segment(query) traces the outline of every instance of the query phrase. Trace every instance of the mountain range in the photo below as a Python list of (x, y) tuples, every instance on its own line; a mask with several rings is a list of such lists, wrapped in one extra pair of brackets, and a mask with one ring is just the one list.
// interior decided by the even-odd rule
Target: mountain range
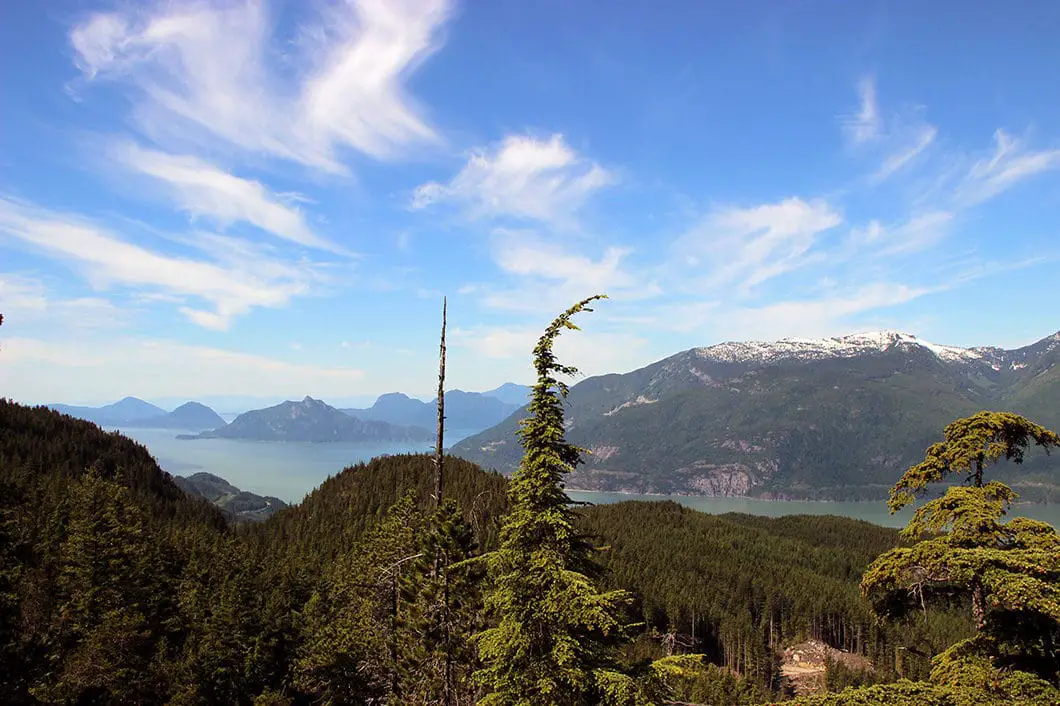
[[(232, 421), (240, 423), (229, 431), (225, 420), (212, 409), (198, 402), (186, 402), (170, 412), (136, 397), (126, 397), (114, 403), (98, 407), (57, 404), (47, 405), (54, 410), (107, 427), (168, 429), (203, 432), (199, 435), (182, 435), (182, 438), (233, 438), (261, 440), (323, 441), (424, 440), (437, 423), (436, 399), (425, 402), (396, 391), (379, 396), (371, 407), (338, 410), (321, 402), (311, 413), (294, 411), (310, 402), (319, 403), (309, 396), (300, 403), (290, 401), (239, 415)], [(512, 383), (506, 383), (494, 390), (481, 393), (453, 390), (446, 392), (446, 421), (448, 429), (475, 432), (497, 425), (527, 401), (530, 388)], [(356, 418), (354, 423), (336, 415), (330, 410)]]
[[(732, 342), (684, 351), (630, 373), (591, 377), (571, 387), (566, 407), (568, 439), (589, 451), (585, 464), (567, 478), (569, 489), (731, 496), (850, 499), (879, 497), (907, 465), (917, 462), (950, 421), (985, 408), (1019, 412), (1055, 430), (1060, 424), (1060, 332), (1015, 351), (994, 347), (963, 348), (933, 344), (906, 333), (885, 331), (822, 339), (786, 339), (774, 342)], [(507, 474), (516, 468), (522, 452), (515, 434), (523, 408), (494, 427), (454, 445), (452, 453)], [(1016, 483), (1024, 499), (1060, 498), (1060, 468), (1054, 459), (1029, 458)]]
[(119, 426), (129, 428), (144, 428), (194, 430), (214, 429), (225, 425), (225, 421), (211, 408), (194, 401), (186, 402), (170, 412), (136, 397), (126, 397), (117, 402), (100, 407), (96, 407), (55, 404), (49, 406), (57, 411), (104, 426)]
[(223, 438), (265, 441), (328, 442), (350, 441), (354, 442), (373, 441), (427, 441), (433, 438), (434, 432), (422, 427), (402, 426), (374, 420), (363, 420), (349, 415), (319, 400), (306, 396), (302, 401), (287, 401), (265, 409), (249, 411), (240, 415), (227, 425), (195, 435), (178, 435), (180, 439)]
[[(470, 430), (482, 430), (498, 424), (527, 402), (528, 388), (507, 383), (511, 388), (499, 388), (504, 399), (497, 397), (493, 392), (481, 393), (452, 390), (445, 393), (445, 415), (447, 427), (451, 429)], [(437, 398), (424, 402), (399, 392), (381, 395), (370, 408), (345, 408), (340, 411), (360, 419), (382, 421), (398, 425), (434, 428), (437, 422)], [(518, 403), (505, 401), (510, 399), (519, 399)]]

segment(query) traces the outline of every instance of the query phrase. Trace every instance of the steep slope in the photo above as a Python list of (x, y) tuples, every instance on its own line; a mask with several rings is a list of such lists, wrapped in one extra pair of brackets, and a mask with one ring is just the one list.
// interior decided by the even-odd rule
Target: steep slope
[(352, 417), (325, 403), (307, 396), (300, 402), (289, 401), (264, 409), (247, 412), (239, 416), (226, 426), (194, 436), (181, 435), (177, 438), (223, 438), (268, 441), (329, 442), (346, 441), (426, 441), (432, 438), (432, 433), (423, 428), (398, 426), (378, 421), (365, 421)]
[[(572, 386), (567, 409), (568, 438), (592, 452), (585, 466), (570, 477), (570, 488), (639, 492), (837, 498), (879, 497), (907, 465), (916, 461), (951, 420), (988, 406), (1026, 413), (1049, 425), (1060, 421), (1057, 357), (1060, 352), (1057, 335), (1014, 352), (993, 348), (966, 349), (936, 345), (900, 332), (882, 332), (827, 339), (789, 339), (772, 343), (729, 343), (686, 351), (627, 374), (593, 377)], [(452, 452), (488, 467), (510, 473), (522, 453), (515, 434), (522, 409), (496, 427), (456, 444)], [(1022, 469), (1050, 487), (1060, 483), (1055, 465), (1038, 461)]]
[[(445, 393), (445, 411), (447, 424), (451, 429), (470, 430), (483, 430), (498, 424), (517, 409), (519, 405), (511, 404), (484, 393), (478, 393), (452, 390)], [(436, 422), (437, 404), (436, 399), (429, 402), (424, 402), (401, 393), (390, 393), (380, 396), (371, 408), (346, 408), (341, 411), (362, 420), (384, 421), (391, 424), (432, 428)]]
[(214, 527), (223, 527), (225, 523), (220, 511), (201, 500), (189, 498), (166, 472), (162, 471), (144, 446), (117, 433), (105, 432), (95, 424), (43, 407), (28, 407), (0, 398), (0, 479), (18, 486), (36, 483), (45, 478), (65, 485), (92, 469), (105, 479), (113, 480), (131, 491), (134, 498), (158, 516), (201, 520)]

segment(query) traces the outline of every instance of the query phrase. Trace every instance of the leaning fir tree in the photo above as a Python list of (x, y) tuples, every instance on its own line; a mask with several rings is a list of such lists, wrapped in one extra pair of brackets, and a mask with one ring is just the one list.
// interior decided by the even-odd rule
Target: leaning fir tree
[(996, 688), (1000, 680), (1021, 679), (1032, 684), (1034, 675), (1054, 684), (1060, 683), (1060, 536), (1050, 524), (1022, 517), (1002, 519), (1017, 495), (1008, 485), (984, 478), (985, 468), (1004, 458), (1020, 464), (1028, 447), (1036, 446), (1046, 451), (1060, 446), (1059, 435), (1012, 412), (984, 412), (952, 422), (945, 430), (945, 440), (928, 448), (924, 461), (908, 469), (892, 490), (889, 503), (892, 513), (911, 503), (931, 485), (955, 476), (965, 483), (949, 487), (943, 496), (919, 506), (901, 535), (916, 544), (887, 551), (875, 560), (863, 577), (862, 589), (879, 615), (894, 619), (925, 608), (933, 602), (968, 601), (974, 622), (976, 634), (936, 657), (932, 680), (938, 683), (966, 686), (973, 682), (986, 689)]
[(563, 313), (548, 327), (532, 352), (537, 376), (528, 412), (519, 432), (524, 450), (523, 459), (509, 486), (510, 512), (502, 523), (500, 549), (486, 556), (492, 581), (486, 597), (487, 607), (497, 620), (496, 625), (476, 637), (484, 667), (474, 675), (487, 693), (480, 703), (486, 706), (516, 706), (604, 704), (649, 704), (662, 693), (665, 676), (682, 671), (684, 665), (700, 661), (698, 656), (675, 656), (654, 663), (634, 673), (618, 664), (616, 647), (628, 640), (629, 627), (621, 617), (632, 597), (623, 590), (601, 591), (593, 579), (592, 546), (578, 530), (576, 518), (562, 485), (563, 477), (581, 463), (580, 450), (565, 440), (563, 400), (569, 388), (556, 376), (576, 374), (576, 368), (558, 363), (552, 346), (563, 329), (578, 330), (571, 318), (605, 295), (599, 295), (583, 300)]

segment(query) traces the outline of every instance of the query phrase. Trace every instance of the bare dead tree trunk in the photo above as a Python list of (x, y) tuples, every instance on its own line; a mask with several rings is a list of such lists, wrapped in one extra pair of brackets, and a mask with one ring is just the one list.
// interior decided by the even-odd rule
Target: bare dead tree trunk
[[(442, 620), (444, 663), (442, 703), (446, 706), (451, 706), (453, 699), (450, 599), (447, 552), (440, 546), (435, 556), (434, 569), (434, 579), (442, 581)], [(440, 348), (437, 405), (437, 434), (434, 460), (435, 470), (435, 509), (440, 508), (443, 501), (444, 484), (444, 393), (446, 350), (447, 299), (443, 297), (443, 317), (440, 340)]]
[(444, 457), (443, 452), (444, 430), (444, 390), (446, 351), (446, 330), (447, 300), (443, 297), (443, 318), (440, 342), (440, 356), (437, 401), (437, 434), (434, 460), (435, 470), (435, 506), (439, 508), (443, 500), (444, 480)]

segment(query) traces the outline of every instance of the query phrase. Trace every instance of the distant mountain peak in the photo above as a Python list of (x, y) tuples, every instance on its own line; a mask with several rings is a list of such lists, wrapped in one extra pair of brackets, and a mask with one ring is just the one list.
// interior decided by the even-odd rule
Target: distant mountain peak
[(378, 403), (381, 400), (407, 400), (412, 399), (410, 396), (402, 392), (390, 392), (379, 395), (376, 402)]

